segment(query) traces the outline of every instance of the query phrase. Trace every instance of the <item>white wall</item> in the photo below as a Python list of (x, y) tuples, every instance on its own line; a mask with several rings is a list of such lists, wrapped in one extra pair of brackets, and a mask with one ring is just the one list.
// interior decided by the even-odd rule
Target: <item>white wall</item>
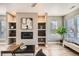
[(0, 15), (6, 15), (6, 8), (4, 7), (0, 7)]
[(62, 17), (60, 16), (48, 16), (47, 23), (47, 40), (48, 42), (59, 41), (61, 38), (62, 37), (58, 34), (51, 32), (51, 21), (55, 20), (56, 21), (58, 22), (58, 26), (61, 26), (62, 24)]
[[(37, 44), (37, 29), (36, 31), (37, 27), (37, 13), (18, 13), (20, 12), (16, 13), (16, 17), (17, 25), (17, 37), (16, 42), (18, 43), (22, 43), (22, 42), (26, 44), (27, 45), (33, 45)], [(20, 21), (22, 17), (27, 17), (25, 18), (29, 17), (33, 18), (33, 30), (22, 30), (20, 24), (21, 26), (21, 22)], [(33, 32), (33, 39), (21, 39), (21, 32), (24, 32), (22, 31), (29, 32)]]

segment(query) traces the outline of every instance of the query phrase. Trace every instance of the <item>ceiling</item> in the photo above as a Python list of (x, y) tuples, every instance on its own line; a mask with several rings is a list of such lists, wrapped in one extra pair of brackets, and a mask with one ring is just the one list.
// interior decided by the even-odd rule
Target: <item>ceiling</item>
[(6, 9), (7, 12), (14, 12), (12, 11), (19, 12), (31, 12), (41, 14), (48, 13), (49, 16), (62, 16), (67, 14), (75, 10), (79, 7), (79, 4), (77, 3), (38, 3), (33, 7), (32, 5), (35, 3), (0, 3), (0, 9), (3, 8), (1, 9)]

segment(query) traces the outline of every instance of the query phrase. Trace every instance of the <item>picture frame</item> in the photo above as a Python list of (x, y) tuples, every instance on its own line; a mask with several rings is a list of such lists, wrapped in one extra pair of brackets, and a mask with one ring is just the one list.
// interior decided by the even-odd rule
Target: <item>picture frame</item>
[(26, 18), (22, 18), (22, 24), (25, 24), (26, 22)]
[(32, 30), (33, 28), (33, 18), (27, 17), (28, 18), (24, 17), (22, 18), (21, 19), (21, 29), (28, 30)]

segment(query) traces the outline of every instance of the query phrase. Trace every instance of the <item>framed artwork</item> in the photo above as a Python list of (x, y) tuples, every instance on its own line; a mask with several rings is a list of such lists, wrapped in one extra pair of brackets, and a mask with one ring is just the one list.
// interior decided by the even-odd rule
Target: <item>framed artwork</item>
[(21, 28), (26, 30), (30, 30), (33, 29), (33, 18), (27, 18), (23, 17), (22, 19), (21, 17)]

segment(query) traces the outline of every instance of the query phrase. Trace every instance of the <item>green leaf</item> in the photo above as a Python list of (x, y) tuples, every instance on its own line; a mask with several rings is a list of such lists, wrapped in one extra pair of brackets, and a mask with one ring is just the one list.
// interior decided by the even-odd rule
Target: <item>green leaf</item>
[(61, 26), (56, 29), (56, 33), (60, 34), (61, 35), (65, 35), (63, 34), (67, 32), (67, 31), (65, 27), (63, 26)]

